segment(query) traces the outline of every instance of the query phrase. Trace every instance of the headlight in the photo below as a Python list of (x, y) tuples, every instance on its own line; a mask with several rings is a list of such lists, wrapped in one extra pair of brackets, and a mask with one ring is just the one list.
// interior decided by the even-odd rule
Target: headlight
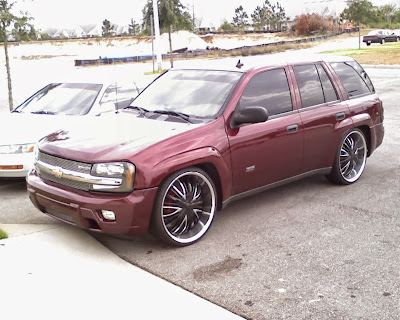
[(98, 191), (121, 192), (129, 192), (133, 191), (134, 180), (135, 176), (135, 167), (132, 163), (124, 162), (112, 162), (108, 163), (99, 163), (93, 165), (91, 171), (91, 175), (99, 177), (108, 178), (115, 178), (114, 181), (122, 181), (118, 186), (114, 183), (108, 185), (103, 183), (101, 184), (92, 184), (92, 190)]
[(31, 143), (29, 144), (23, 144), (5, 145), (1, 145), (0, 148), (0, 154), (16, 154), (29, 153), (34, 151), (35, 149), (35, 143)]

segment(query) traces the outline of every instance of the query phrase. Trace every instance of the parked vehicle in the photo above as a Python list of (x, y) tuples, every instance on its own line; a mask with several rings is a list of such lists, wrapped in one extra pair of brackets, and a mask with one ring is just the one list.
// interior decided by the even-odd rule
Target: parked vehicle
[(365, 42), (367, 46), (371, 45), (371, 43), (378, 43), (383, 44), (387, 42), (396, 42), (400, 41), (400, 39), (399, 35), (395, 32), (391, 30), (374, 30), (368, 33), (368, 35), (364, 36), (363, 37), (363, 42)]
[(33, 166), (34, 158), (34, 152), (37, 141), (41, 138), (73, 121), (81, 121), (84, 116), (92, 116), (127, 106), (137, 94), (136, 88), (133, 83), (112, 83), (108, 84), (100, 83), (53, 83), (46, 86), (33, 95), (11, 112), (2, 114), (0, 122), (0, 177), (25, 177)]
[(243, 63), (236, 64), (242, 69), (206, 70), (170, 70), (150, 84), (128, 107), (106, 117), (101, 117), (86, 127), (55, 132), (40, 141), (35, 167), (27, 177), (29, 195), (34, 205), (41, 211), (58, 219), (85, 229), (113, 234), (137, 234), (147, 232), (149, 228), (159, 239), (173, 245), (184, 246), (198, 241), (209, 229), (216, 212), (232, 201), (270, 188), (314, 174), (325, 174), (333, 182), (346, 185), (356, 182), (364, 171), (366, 160), (382, 142), (384, 136), (382, 103), (376, 94), (369, 77), (355, 60), (344, 60), (303, 62), (272, 65), (247, 69)]

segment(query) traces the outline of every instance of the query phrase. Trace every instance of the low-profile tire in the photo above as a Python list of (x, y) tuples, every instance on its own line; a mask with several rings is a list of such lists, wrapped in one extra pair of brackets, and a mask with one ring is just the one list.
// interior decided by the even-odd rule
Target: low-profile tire
[(367, 145), (364, 133), (358, 129), (352, 129), (345, 134), (341, 140), (335, 157), (335, 161), (330, 175), (328, 177), (332, 182), (343, 185), (352, 184), (358, 180), (363, 172), (365, 167), (367, 155)]
[(194, 243), (200, 239), (209, 229), (213, 220), (217, 206), (217, 194), (215, 186), (212, 180), (207, 173), (198, 168), (192, 167), (175, 172), (163, 181), (159, 188), (152, 213), (151, 230), (154, 235), (162, 241), (171, 245), (178, 246), (186, 246)]

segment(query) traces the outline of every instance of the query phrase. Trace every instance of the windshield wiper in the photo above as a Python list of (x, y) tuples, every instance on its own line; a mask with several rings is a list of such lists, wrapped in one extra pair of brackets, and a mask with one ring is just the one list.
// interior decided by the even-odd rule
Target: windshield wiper
[(138, 106), (128, 106), (123, 109), (131, 109), (138, 110), (140, 115), (142, 115), (147, 118), (145, 114), (150, 111), (146, 109)]
[(187, 114), (175, 111), (160, 110), (156, 110), (152, 112), (159, 114), (163, 114), (177, 117), (184, 120), (189, 123), (193, 123), (189, 120), (190, 116)]
[(57, 114), (56, 112), (41, 110), (42, 111), (38, 111), (30, 112), (33, 114), (42, 114), (53, 115)]

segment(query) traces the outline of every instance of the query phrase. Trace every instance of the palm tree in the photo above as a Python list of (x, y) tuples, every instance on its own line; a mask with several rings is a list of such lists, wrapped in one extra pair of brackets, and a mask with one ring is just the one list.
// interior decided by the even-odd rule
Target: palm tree
[[(175, 12), (175, 10), (180, 3), (179, 1), (169, 0), (162, 0), (160, 4), (160, 16), (162, 16), (162, 27), (163, 27), (168, 30), (168, 35), (170, 51), (170, 60), (171, 68), (173, 68), (172, 40), (171, 37), (172, 28), (177, 22), (177, 16)], [(179, 2), (179, 4), (177, 3), (175, 2)]]
[(10, 2), (7, 0), (0, 0), (0, 41), (3, 40), (4, 42), (4, 49), (5, 53), (6, 67), (8, 86), (9, 106), (9, 110), (12, 111), (13, 107), (12, 84), (8, 50), (8, 41), (7, 28), (13, 25), (18, 25), (19, 28), (23, 28), (31, 25), (27, 22), (32, 18), (26, 16), (18, 17), (11, 13), (11, 9), (15, 2)]

